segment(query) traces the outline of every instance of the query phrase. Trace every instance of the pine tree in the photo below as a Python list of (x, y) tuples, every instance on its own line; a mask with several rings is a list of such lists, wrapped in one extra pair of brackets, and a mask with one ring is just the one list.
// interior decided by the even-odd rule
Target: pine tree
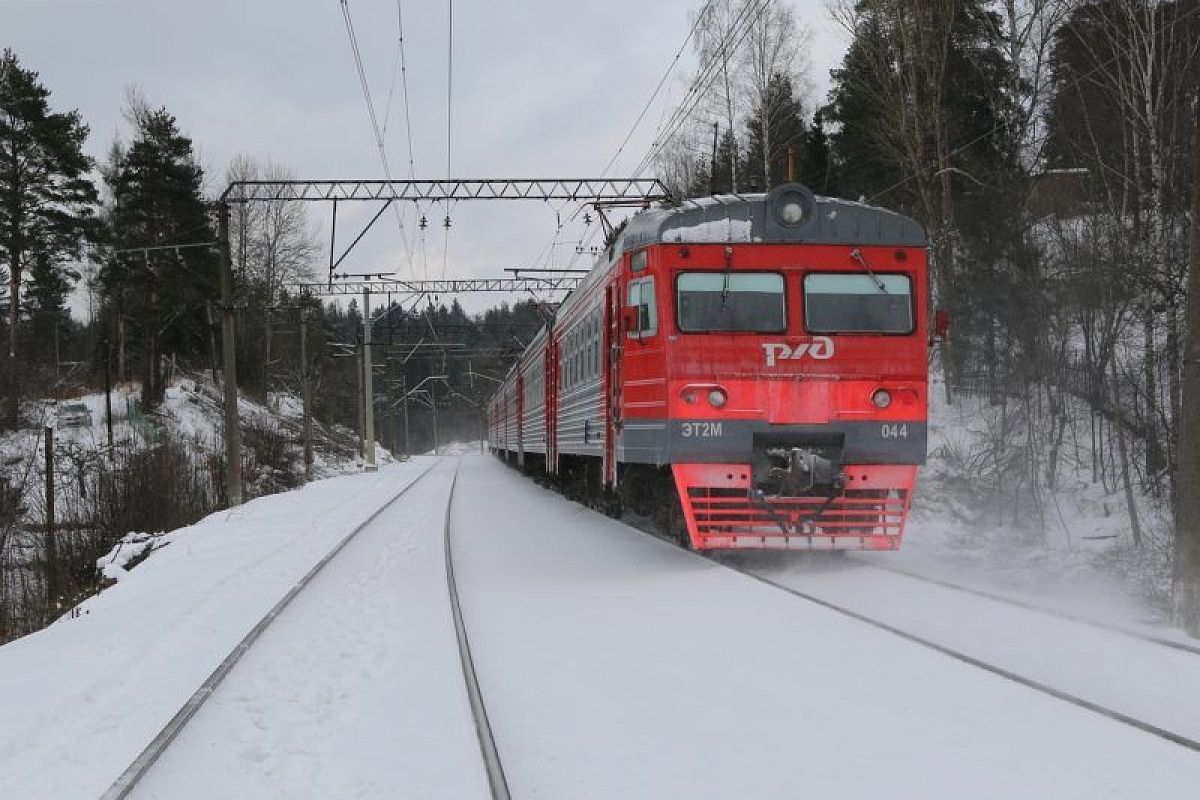
[[(776, 74), (771, 77), (764, 100), (765, 106), (754, 109), (747, 119), (748, 142), (744, 172), (749, 188), (764, 191), (787, 180), (788, 152), (791, 147), (797, 168), (808, 132), (800, 102), (795, 95), (791, 79), (785, 75)], [(763, 140), (769, 141), (770, 151), (764, 160), (763, 153)], [(763, 162), (769, 164), (770, 176), (763, 176)], [(763, 134), (764, 120), (768, 129), (766, 138)]]
[[(106, 180), (113, 198), (107, 217), (116, 249), (212, 243), (215, 237), (201, 190), (203, 174), (188, 137), (180, 132), (175, 118), (164, 108), (153, 110), (134, 97), (130, 114), (136, 127), (132, 143), (115, 151), (106, 171)], [(204, 359), (208, 349), (206, 301), (217, 299), (218, 279), (215, 249), (201, 246), (149, 251), (145, 255), (125, 253), (111, 260), (100, 273), (110, 312), (130, 324), (132, 338), (140, 339), (144, 404), (151, 408), (161, 401), (165, 391), (162, 358), (171, 353), (187, 359)]]
[(49, 91), (39, 81), (37, 73), (23, 68), (12, 51), (6, 49), (0, 57), (0, 259), (8, 274), (8, 349), (5, 373), (6, 403), (1, 416), (4, 427), (15, 428), (18, 423), (20, 394), (19, 357), (20, 313), (23, 285), (34, 264), (41, 273), (43, 286), (56, 270), (61, 278), (64, 263), (79, 256), (88, 238), (95, 233), (94, 209), (97, 199), (96, 189), (86, 175), (93, 164), (81, 149), (89, 131), (77, 111), (53, 112), (48, 105)]
[(67, 301), (74, 283), (80, 277), (78, 272), (70, 269), (64, 269), (46, 254), (38, 253), (28, 271), (29, 280), (24, 299), (23, 305), (29, 328), (29, 352), (40, 363), (50, 363), (54, 356), (56, 345), (72, 334), (75, 327), (67, 307)]
[(825, 131), (822, 111), (818, 109), (815, 113), (812, 124), (807, 134), (803, 151), (800, 160), (801, 166), (798, 178), (816, 192), (823, 195), (837, 195), (837, 188), (831, 174), (831, 157), (828, 137)]

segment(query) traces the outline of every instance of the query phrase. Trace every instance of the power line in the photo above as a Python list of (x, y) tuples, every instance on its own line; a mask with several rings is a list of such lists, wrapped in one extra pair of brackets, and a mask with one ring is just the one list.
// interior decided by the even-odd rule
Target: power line
[(609, 160), (602, 171), (601, 176), (606, 175), (626, 146), (677, 65), (684, 51), (694, 35), (709, 8), (715, 0), (708, 0), (698, 13), (694, 22), (668, 66), (614, 154)]
[[(446, 146), (446, 174), (447, 180), (451, 179), (452, 171), (451, 167), (452, 143), (452, 106), (453, 74), (453, 0), (448, 0), (447, 68), (447, 97)], [(441, 276), (444, 280), (447, 271), (451, 224), (450, 213), (450, 203), (446, 202), (446, 214), (444, 225), (444, 239)]]
[[(702, 65), (679, 104), (660, 130), (666, 130), (658, 136), (633, 172), (634, 176), (640, 174), (650, 166), (665, 147), (675, 132), (684, 124), (718, 75), (717, 65), (722, 58), (728, 59), (736, 52), (750, 32), (754, 24), (770, 4), (771, 0), (748, 0), (739, 12), (707, 63)], [(598, 229), (592, 229), (583, 238), (583, 246), (574, 255), (569, 263), (571, 267), (577, 262), (579, 255), (586, 251), (586, 246), (595, 236)]]
[[(355, 65), (383, 170), (388, 180), (392, 180), (390, 169), (386, 154), (386, 150), (379, 122), (371, 96), (349, 7), (348, 0), (340, 0), (341, 7)], [(399, 208), (393, 208), (410, 270), (413, 262), (411, 249), (405, 229), (402, 214)]]

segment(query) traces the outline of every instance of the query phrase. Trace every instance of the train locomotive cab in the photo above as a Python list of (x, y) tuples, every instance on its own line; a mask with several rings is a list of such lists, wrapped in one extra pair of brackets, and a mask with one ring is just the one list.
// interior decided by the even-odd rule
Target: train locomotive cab
[(926, 455), (928, 345), (926, 239), (919, 225), (901, 215), (859, 203), (816, 197), (802, 185), (786, 184), (765, 195), (708, 198), (635, 216), (614, 246), (619, 253), (620, 341), (610, 369), (616, 462), (669, 466), (679, 495), (687, 543), (694, 548), (889, 549), (899, 548), (919, 466)]

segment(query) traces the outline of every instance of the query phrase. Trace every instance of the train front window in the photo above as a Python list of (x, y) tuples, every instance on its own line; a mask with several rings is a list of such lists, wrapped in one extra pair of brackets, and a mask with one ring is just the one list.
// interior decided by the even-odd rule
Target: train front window
[(859, 333), (910, 334), (914, 329), (911, 279), (905, 275), (883, 274), (862, 274), (810, 273), (804, 279), (805, 322), (808, 333)]
[(776, 333), (786, 331), (785, 285), (783, 276), (776, 273), (724, 272), (691, 272), (679, 274), (677, 283), (679, 329), (684, 332), (733, 332)]

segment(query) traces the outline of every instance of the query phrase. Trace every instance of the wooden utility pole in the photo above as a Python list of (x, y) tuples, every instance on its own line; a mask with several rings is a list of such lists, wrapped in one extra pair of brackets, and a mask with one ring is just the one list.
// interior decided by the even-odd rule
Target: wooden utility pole
[(1192, 154), (1193, 159), (1192, 214), (1190, 237), (1190, 265), (1187, 301), (1187, 330), (1180, 418), (1179, 477), (1178, 503), (1176, 510), (1175, 562), (1173, 590), (1176, 621), (1192, 636), (1200, 637), (1200, 102), (1196, 104)]
[(107, 442), (110, 452), (114, 447), (112, 415), (112, 397), (111, 364), (111, 342), (107, 337), (104, 341), (104, 377), (105, 399), (105, 416), (107, 432)]
[(306, 482), (311, 481), (313, 476), (313, 451), (311, 405), (311, 382), (310, 367), (307, 349), (307, 326), (309, 314), (307, 307), (300, 310), (300, 356), (302, 415), (303, 456)]
[(241, 439), (238, 411), (238, 387), (236, 361), (235, 328), (232, 268), (229, 249), (229, 205), (223, 202), (218, 204), (218, 240), (221, 305), (222, 349), (222, 365), (224, 397), (224, 444), (226, 460), (226, 483), (228, 503), (231, 507), (241, 505), (243, 498), (242, 487)]
[(787, 175), (786, 180), (790, 183), (796, 181), (795, 160), (796, 153), (794, 144), (789, 144), (787, 148)]
[(375, 447), (375, 408), (373, 386), (372, 329), (370, 306), (370, 288), (365, 288), (363, 295), (363, 322), (364, 326), (363, 337), (364, 344), (363, 369), (363, 382), (364, 390), (363, 397), (365, 421), (365, 471), (373, 471), (377, 470)]
[(58, 561), (56, 534), (54, 463), (54, 429), (47, 425), (44, 429), (45, 445), (45, 526), (46, 530), (45, 575), (47, 598), (48, 619), (53, 619), (57, 597), (59, 590), (57, 577)]

